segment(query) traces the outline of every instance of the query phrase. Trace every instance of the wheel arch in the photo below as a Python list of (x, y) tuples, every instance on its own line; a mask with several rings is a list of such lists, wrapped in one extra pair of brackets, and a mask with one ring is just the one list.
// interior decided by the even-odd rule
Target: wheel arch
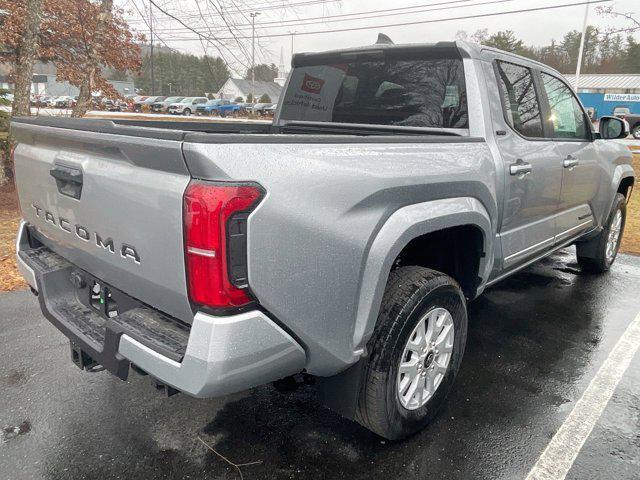
[(617, 190), (617, 192), (625, 196), (628, 203), (634, 185), (635, 179), (633, 175), (627, 175), (620, 180)]
[(473, 272), (477, 279), (474, 286), (464, 292), (470, 299), (476, 296), (483, 290), (493, 266), (493, 243), (495, 236), (490, 216), (487, 210), (478, 199), (471, 197), (459, 197), (430, 201), (403, 207), (390, 216), (378, 232), (369, 249), (360, 283), (353, 337), (354, 351), (362, 352), (374, 329), (389, 275), (394, 266), (404, 253), (410, 252), (417, 242), (430, 239), (429, 235), (447, 235), (440, 232), (454, 232), (463, 235), (473, 231), (477, 242), (477, 271)]

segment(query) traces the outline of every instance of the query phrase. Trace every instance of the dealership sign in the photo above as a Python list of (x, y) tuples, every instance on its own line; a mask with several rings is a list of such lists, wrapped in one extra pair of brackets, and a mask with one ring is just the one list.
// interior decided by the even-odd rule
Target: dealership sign
[(604, 101), (625, 102), (640, 102), (640, 94), (604, 94)]

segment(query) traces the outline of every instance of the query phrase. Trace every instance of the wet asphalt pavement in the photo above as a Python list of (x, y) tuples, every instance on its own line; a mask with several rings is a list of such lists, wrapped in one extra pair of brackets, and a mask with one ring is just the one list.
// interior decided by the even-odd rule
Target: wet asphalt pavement
[[(566, 250), (493, 287), (470, 305), (470, 325), (467, 352), (447, 406), (428, 429), (402, 443), (387, 442), (318, 405), (312, 385), (284, 395), (269, 385), (220, 399), (198, 400), (181, 394), (167, 399), (156, 393), (149, 378), (132, 374), (126, 383), (106, 373), (82, 373), (70, 360), (67, 339), (41, 316), (36, 300), (28, 291), (0, 294), (0, 428), (0, 479), (156, 478), (238, 479), (237, 471), (198, 441), (198, 436), (234, 463), (261, 462), (241, 468), (245, 479), (280, 478), (336, 478), (523, 479), (574, 406), (615, 343), (640, 310), (640, 257), (620, 256), (611, 273), (601, 276), (582, 275), (574, 262), (573, 248)], [(568, 479), (640, 479), (640, 353), (636, 355), (568, 474)]]

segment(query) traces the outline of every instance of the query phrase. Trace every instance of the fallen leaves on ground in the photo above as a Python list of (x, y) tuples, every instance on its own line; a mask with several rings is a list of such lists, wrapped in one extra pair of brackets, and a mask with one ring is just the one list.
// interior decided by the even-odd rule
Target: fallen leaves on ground
[(22, 289), (28, 286), (18, 271), (15, 259), (15, 241), (20, 217), (17, 206), (17, 198), (14, 190), (11, 184), (0, 188), (0, 291), (9, 291)]

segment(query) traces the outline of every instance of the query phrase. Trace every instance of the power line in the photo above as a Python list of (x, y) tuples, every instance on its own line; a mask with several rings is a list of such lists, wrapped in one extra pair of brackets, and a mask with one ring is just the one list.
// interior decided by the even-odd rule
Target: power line
[[(258, 9), (262, 11), (271, 10), (294, 9), (300, 7), (305, 7), (338, 2), (343, 0), (306, 0), (301, 2), (290, 2), (276, 5), (272, 4), (257, 5), (250, 8), (242, 8), (244, 9), (237, 8), (233, 13), (246, 13)], [(195, 12), (182, 12), (182, 18), (200, 18), (199, 14)], [(135, 21), (140, 22), (140, 19), (131, 19), (130, 21)], [(221, 16), (218, 14), (212, 14), (212, 16)]]
[[(468, 15), (438, 19), (433, 19), (399, 23), (385, 24), (367, 26), (304, 32), (298, 32), (295, 34), (299, 36), (306, 35), (314, 35), (332, 33), (336, 33), (386, 28), (436, 23), (451, 21), (472, 19), (506, 15), (564, 8), (585, 5), (589, 2), (586, 1), (572, 3), (559, 5), (554, 5), (543, 7), (536, 7), (516, 10), (496, 12), (481, 14)], [(288, 37), (291, 33), (279, 33), (273, 34), (259, 35), (259, 38), (267, 38)], [(613, 1), (611, 0), (591, 0), (590, 4), (607, 3)], [(195, 40), (194, 38), (175, 38), (171, 41), (190, 41)], [(227, 37), (215, 37), (216, 40), (229, 40), (234, 39)], [(238, 39), (250, 39), (252, 36), (237, 36)], [(188, 29), (201, 36), (203, 36), (198, 32), (190, 28)]]

